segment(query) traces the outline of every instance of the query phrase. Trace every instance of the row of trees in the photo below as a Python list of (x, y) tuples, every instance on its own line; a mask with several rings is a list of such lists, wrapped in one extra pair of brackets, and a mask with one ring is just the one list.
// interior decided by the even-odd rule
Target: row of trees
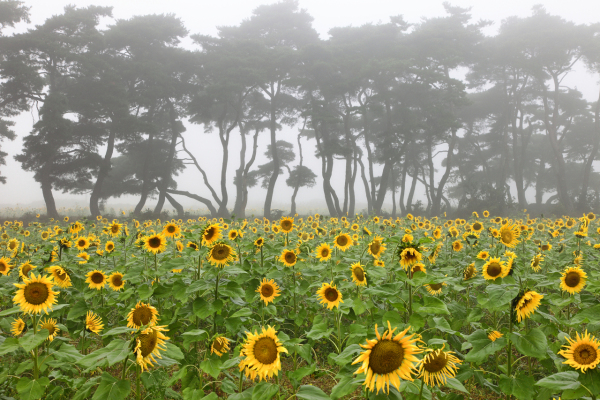
[[(523, 209), (531, 205), (526, 193), (535, 193), (534, 205), (553, 204), (557, 212), (572, 212), (600, 206), (600, 176), (593, 168), (600, 143), (600, 102), (588, 103), (577, 90), (561, 84), (580, 61), (594, 74), (600, 73), (600, 26), (576, 25), (535, 6), (530, 17), (505, 19), (496, 36), (484, 36), (481, 31), (489, 22), (471, 22), (469, 10), (444, 4), (447, 15), (410, 25), (400, 16), (391, 17), (389, 23), (330, 29), (328, 40), (321, 40), (312, 26), (312, 17), (293, 0), (260, 7), (237, 26), (219, 27), (217, 36), (193, 35), (194, 49), (184, 49), (179, 43), (189, 32), (174, 15), (145, 15), (117, 21), (104, 30), (98, 29), (101, 18), (111, 18), (111, 8), (93, 6), (82, 8), (70, 7), (24, 33), (0, 37), (0, 138), (13, 138), (10, 118), (34, 106), (40, 117), (16, 158), (39, 181), (49, 216), (58, 217), (53, 195), (55, 190), (89, 194), (91, 215), (99, 215), (102, 201), (129, 193), (140, 197), (134, 212), (141, 213), (150, 197), (158, 197), (153, 213), (159, 214), (167, 200), (182, 214), (177, 195), (202, 202), (214, 216), (245, 215), (249, 189), (259, 183), (265, 188), (264, 215), (271, 218), (273, 196), (280, 176), (287, 173), (286, 184), (293, 188), (292, 213), (299, 188), (316, 185), (317, 175), (303, 164), (302, 142), (314, 141), (321, 168), (319, 180), (330, 215), (353, 215), (356, 211), (355, 186), (363, 184), (369, 213), (381, 213), (386, 196), (392, 196), (393, 214), (415, 211), (421, 204), (433, 216), (454, 205), (470, 211), (485, 208), (500, 214), (514, 204)], [(206, 149), (188, 148), (184, 138), (184, 121), (203, 125), (205, 132), (219, 136), (222, 154), (220, 180), (216, 186), (206, 174)], [(175, 178), (188, 164), (197, 169), (211, 197), (178, 190)], [(0, 29), (28, 19), (28, 10), (18, 1), (0, 1)], [(230, 139), (241, 141), (238, 167), (233, 173), (228, 170)], [(267, 164), (256, 166), (258, 135), (268, 135)], [(344, 169), (343, 192), (337, 192), (331, 183), (335, 164)], [(298, 137), (286, 141), (277, 136), (284, 126), (300, 126)], [(415, 199), (416, 186), (425, 187), (426, 203)], [(233, 177), (235, 201), (230, 201), (226, 182)]]

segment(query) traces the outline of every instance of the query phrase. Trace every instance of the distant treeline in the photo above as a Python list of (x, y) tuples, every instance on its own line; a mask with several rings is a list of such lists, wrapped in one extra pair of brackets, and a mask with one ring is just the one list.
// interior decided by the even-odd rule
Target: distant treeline
[[(330, 29), (328, 40), (322, 40), (312, 26), (312, 17), (293, 0), (261, 6), (237, 26), (218, 27), (218, 36), (191, 35), (195, 48), (188, 51), (179, 42), (189, 33), (175, 15), (144, 15), (116, 21), (101, 31), (100, 19), (111, 16), (112, 7), (70, 7), (24, 33), (8, 35), (1, 30), (28, 19), (29, 11), (20, 1), (0, 1), (0, 138), (14, 139), (10, 117), (32, 109), (40, 116), (15, 159), (39, 181), (49, 217), (59, 217), (52, 191), (89, 194), (91, 215), (98, 215), (105, 200), (125, 194), (140, 196), (134, 213), (141, 213), (150, 198), (157, 198), (154, 214), (160, 214), (166, 200), (183, 214), (178, 195), (196, 199), (215, 216), (245, 216), (249, 188), (259, 184), (266, 189), (264, 215), (273, 217), (272, 200), (280, 175), (293, 190), (291, 213), (297, 212), (295, 202), (299, 189), (320, 183), (331, 216), (353, 215), (356, 211), (355, 185), (363, 185), (369, 213), (381, 214), (385, 196), (392, 196), (393, 213), (420, 212), (436, 215), (451, 208), (470, 211), (487, 209), (497, 215), (515, 207), (566, 213), (600, 207), (600, 176), (593, 168), (600, 142), (600, 102), (588, 103), (579, 91), (562, 85), (576, 64), (585, 63), (591, 74), (600, 74), (600, 24), (577, 25), (536, 6), (528, 18), (506, 18), (495, 37), (481, 34), (488, 21), (472, 22), (469, 10), (445, 4), (446, 16), (409, 24), (400, 16), (392, 16), (388, 23)], [(184, 141), (184, 121), (203, 125), (206, 132), (219, 136), (221, 148), (189, 148)], [(189, 165), (199, 171), (209, 198), (178, 189), (174, 177)], [(313, 171), (303, 163), (302, 143), (314, 140), (322, 171)], [(222, 155), (220, 183), (211, 182), (204, 169), (218, 154)], [(335, 191), (331, 182), (335, 163), (345, 170), (343, 191)], [(300, 126), (297, 136), (283, 141), (277, 133), (284, 126)], [(228, 154), (231, 139), (241, 141), (240, 155)], [(227, 164), (230, 156), (239, 157), (239, 168), (228, 173)], [(268, 148), (257, 149), (258, 135), (269, 135)], [(257, 151), (263, 152), (270, 162), (255, 166)], [(426, 199), (416, 201), (416, 186), (425, 187)], [(233, 178), (235, 194), (227, 192), (227, 181)], [(0, 152), (0, 165), (8, 154)]]

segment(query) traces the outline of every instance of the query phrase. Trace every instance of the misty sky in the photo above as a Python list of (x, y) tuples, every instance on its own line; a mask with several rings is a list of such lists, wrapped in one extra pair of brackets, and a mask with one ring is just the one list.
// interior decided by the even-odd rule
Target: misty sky
[[(250, 17), (253, 9), (262, 4), (277, 2), (269, 0), (223, 0), (215, 1), (163, 0), (25, 0), (25, 4), (30, 6), (32, 24), (41, 24), (48, 16), (61, 13), (65, 5), (72, 4), (79, 6), (96, 5), (113, 6), (113, 17), (126, 19), (135, 15), (169, 13), (179, 16), (191, 34), (197, 33), (215, 35), (217, 26), (236, 25), (244, 19)], [(331, 27), (352, 25), (358, 26), (368, 23), (387, 22), (391, 15), (403, 15), (408, 22), (417, 23), (423, 17), (436, 17), (445, 15), (442, 0), (423, 0), (417, 1), (397, 0), (341, 1), (327, 0), (300, 0), (300, 6), (308, 11), (314, 18), (313, 25), (323, 39), (327, 38), (327, 32)], [(455, 0), (451, 4), (463, 7), (471, 7), (474, 20), (484, 19), (493, 21), (494, 25), (485, 30), (485, 34), (494, 34), (502, 20), (510, 15), (529, 16), (533, 5), (542, 3), (549, 13), (559, 15), (576, 23), (589, 23), (600, 22), (600, 15), (595, 12), (596, 0), (537, 0), (505, 0), (501, 1)], [(23, 172), (13, 156), (21, 150), (22, 139), (31, 129), (36, 113), (26, 113), (15, 119), (17, 140), (2, 142), (2, 150), (10, 154), (1, 172), (9, 179), (6, 185), (0, 184), (0, 208), (18, 205), (43, 207), (40, 187), (33, 179), (33, 173)], [(188, 147), (196, 156), (211, 178), (213, 186), (218, 185), (218, 181), (221, 162), (221, 147), (216, 135), (203, 134), (203, 126), (186, 124), (187, 131), (184, 135)], [(314, 141), (303, 145), (305, 162), (319, 177), (314, 189), (301, 188), (297, 199), (299, 211), (324, 211), (325, 207), (323, 199), (320, 174), (320, 161), (314, 157)], [(582, 65), (563, 82), (566, 86), (578, 88), (589, 101), (596, 100), (598, 91), (598, 77), (588, 74)], [(193, 166), (176, 178), (180, 189), (210, 197), (209, 192), (202, 183), (201, 176)], [(232, 133), (228, 179), (230, 207), (235, 203), (235, 193), (232, 181), (234, 171), (238, 168), (239, 132)], [(278, 181), (272, 207), (289, 210), (292, 190), (285, 185), (287, 171)], [(248, 214), (261, 214), (265, 191), (259, 188), (250, 189)], [(69, 194), (55, 193), (58, 207), (72, 206), (75, 202), (84, 207), (88, 205), (89, 195), (76, 196)], [(137, 201), (136, 197), (123, 197), (109, 201), (109, 206), (134, 206)], [(255, 166), (265, 163), (264, 153), (269, 136), (263, 132)], [(297, 128), (286, 128), (278, 133), (278, 138), (296, 143)], [(358, 211), (367, 206), (362, 185), (357, 179), (356, 190)], [(184, 207), (197, 208), (199, 204), (185, 198), (177, 197)], [(333, 187), (343, 196), (343, 182), (341, 178), (341, 184)], [(339, 177), (343, 177), (342, 162), (338, 162)], [(26, 29), (26, 24), (19, 24), (15, 30), (20, 31)], [(392, 195), (388, 194), (386, 203), (390, 206)], [(188, 47), (190, 41), (184, 41), (183, 46)], [(205, 151), (213, 147), (215, 152)], [(155, 207), (152, 200), (148, 206)], [(7, 29), (5, 35), (12, 31)]]

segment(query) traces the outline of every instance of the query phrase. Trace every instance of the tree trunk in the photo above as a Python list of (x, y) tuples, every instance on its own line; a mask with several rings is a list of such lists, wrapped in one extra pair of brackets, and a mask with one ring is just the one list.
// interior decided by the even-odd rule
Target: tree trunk
[(443, 190), (448, 179), (452, 168), (453, 154), (454, 148), (456, 144), (456, 128), (451, 128), (451, 136), (447, 155), (446, 164), (446, 169), (441, 179), (435, 192), (435, 196), (432, 196), (432, 204), (431, 215), (439, 215), (440, 213), (441, 203), (443, 195)]
[[(523, 172), (523, 168), (524, 160), (520, 157), (522, 153), (519, 148), (518, 140), (519, 132), (521, 136), (522, 147), (524, 144), (523, 133), (523, 114), (521, 110), (519, 117), (516, 115), (511, 115), (512, 135), (513, 164), (515, 183), (517, 190), (517, 196), (520, 210), (527, 208), (527, 203), (525, 195)], [(516, 111), (519, 112), (519, 105), (517, 105)], [(517, 120), (519, 120), (519, 127), (517, 127)]]
[(418, 182), (418, 172), (417, 168), (414, 164), (413, 166), (414, 170), (413, 174), (414, 173), (407, 201), (406, 207), (408, 212), (413, 212), (412, 203), (415, 191), (417, 180)]
[(545, 173), (545, 161), (541, 159), (540, 158), (538, 173), (537, 171), (536, 182), (536, 192), (535, 196), (536, 200), (536, 205), (541, 207), (542, 203), (544, 190), (543, 192), (543, 181)]
[(158, 201), (153, 213), (157, 216), (161, 213), (165, 200), (166, 192), (171, 183), (172, 177), (172, 169), (178, 137), (180, 133), (177, 124), (177, 116), (172, 102), (169, 99), (167, 102), (169, 106), (169, 114), (171, 130), (171, 141), (167, 161), (165, 165), (162, 178), (159, 184), (159, 196)]
[(405, 193), (406, 182), (408, 170), (408, 163), (405, 155), (404, 159), (401, 178), (400, 187), (400, 196), (399, 203), (401, 214), (405, 214), (407, 211), (404, 201)]
[(43, 196), (47, 211), (47, 216), (51, 218), (58, 219), (60, 218), (59, 214), (56, 208), (56, 204), (53, 195), (52, 190), (52, 186), (50, 178), (47, 174), (43, 173), (40, 182)]
[(152, 156), (153, 148), (153, 141), (155, 132), (155, 128), (152, 123), (154, 111), (154, 105), (149, 108), (148, 114), (148, 121), (151, 129), (148, 136), (146, 156), (144, 162), (142, 172), (142, 183), (141, 196), (139, 201), (134, 210), (134, 215), (139, 215), (141, 212), (147, 200), (148, 195), (150, 190), (149, 176), (149, 172), (150, 164)]
[(579, 211), (584, 212), (589, 212), (588, 207), (589, 207), (587, 199), (590, 177), (592, 170), (593, 164), (598, 152), (600, 144), (600, 92), (595, 109), (594, 131), (595, 131), (593, 146), (592, 150), (585, 163), (581, 190), (579, 198)]
[(369, 185), (366, 177), (364, 164), (363, 164), (361, 156), (359, 156), (361, 155), (357, 156), (357, 161), (359, 164), (361, 168), (361, 178), (363, 182), (364, 187), (367, 201), (367, 214), (371, 214), (372, 212), (372, 199), (370, 193)]
[(115, 129), (111, 129), (107, 143), (107, 147), (103, 161), (100, 167), (96, 181), (90, 197), (90, 212), (93, 218), (94, 217), (101, 215), (99, 207), (99, 201), (101, 194), (103, 182), (108, 175), (111, 168), (111, 159), (113, 154), (116, 131)]
[(176, 210), (179, 218), (183, 218), (185, 214), (184, 211), (183, 206), (175, 200), (172, 196), (167, 193), (165, 193), (165, 197)]
[(235, 182), (236, 190), (236, 199), (234, 207), (233, 214), (239, 218), (245, 218), (240, 214), (242, 213), (241, 206), (243, 204), (244, 182), (244, 177), (243, 179), (245, 165), (246, 165), (245, 157), (246, 149), (246, 132), (243, 128), (242, 124), (239, 122), (241, 140), (242, 146), (240, 152), (240, 160), (239, 167), (236, 171), (236, 178)]
[(277, 179), (279, 175), (280, 165), (279, 155), (277, 154), (276, 133), (277, 126), (276, 115), (276, 98), (279, 91), (280, 85), (278, 85), (276, 93), (274, 86), (271, 84), (270, 99), (270, 119), (269, 123), (271, 147), (272, 149), (273, 172), (269, 180), (267, 190), (264, 206), (264, 216), (268, 219), (272, 218), (271, 212), (272, 200)]
[(353, 168), (352, 175), (349, 187), (349, 199), (350, 197), (349, 203), (348, 216), (353, 219), (355, 215), (355, 204), (356, 200), (355, 195), (355, 184), (358, 164), (357, 159), (356, 148), (353, 153)]

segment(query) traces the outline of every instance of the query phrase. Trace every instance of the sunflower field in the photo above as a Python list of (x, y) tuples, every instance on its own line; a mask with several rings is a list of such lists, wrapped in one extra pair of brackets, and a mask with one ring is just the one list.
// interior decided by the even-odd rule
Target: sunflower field
[(165, 221), (125, 219), (5, 221), (0, 230), (0, 399), (137, 399), (232, 400), (415, 399), (595, 399), (600, 393), (600, 225), (593, 212), (580, 217), (534, 218), (526, 214), (493, 218), (486, 212), (464, 221), (407, 216), (393, 220), (376, 217), (332, 218), (315, 215), (279, 219), (218, 220), (204, 218)]

